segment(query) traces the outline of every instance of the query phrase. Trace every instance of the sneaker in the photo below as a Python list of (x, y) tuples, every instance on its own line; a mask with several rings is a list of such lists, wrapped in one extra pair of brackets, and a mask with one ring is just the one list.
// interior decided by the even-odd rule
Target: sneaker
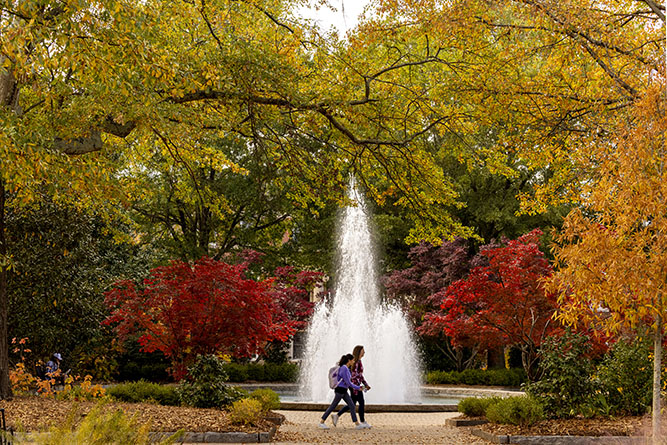
[(328, 430), (329, 428), (325, 423), (321, 422), (320, 422), (318, 426), (321, 429)]
[(355, 427), (355, 429), (363, 429), (367, 428), (363, 425), (365, 424), (359, 423), (361, 424), (357, 424)]
[(364, 426), (364, 428), (368, 429), (372, 428), (372, 426), (366, 422), (363, 422), (360, 424)]
[(333, 413), (335, 414), (332, 414), (332, 422), (335, 428), (336, 425), (337, 427), (338, 418), (339, 420), (339, 415), (337, 413)]

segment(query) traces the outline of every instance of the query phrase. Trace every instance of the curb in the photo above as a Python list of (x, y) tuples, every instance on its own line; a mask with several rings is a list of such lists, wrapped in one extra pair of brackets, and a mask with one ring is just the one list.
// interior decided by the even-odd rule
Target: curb
[(446, 420), (446, 426), (458, 427), (475, 426), (484, 424), (488, 423), (488, 420), (482, 419), (469, 419), (451, 418)]
[[(271, 442), (278, 428), (273, 426), (268, 432), (249, 433), (239, 432), (186, 432), (179, 440), (179, 442), (194, 443), (267, 443)], [(150, 435), (151, 440), (158, 441), (166, 439), (175, 433), (169, 432), (152, 432)]]
[[(383, 404), (365, 404), (365, 413), (394, 412), (458, 412), (458, 405), (430, 404), (414, 404), (416, 405), (400, 404), (393, 405)], [(315, 411), (324, 411), (329, 407), (329, 403), (292, 402), (291, 402), (281, 402), (279, 410)], [(338, 408), (345, 406), (344, 404), (339, 404)]]
[(629, 445), (642, 445), (646, 443), (646, 438), (642, 437), (620, 436), (524, 436), (496, 435), (480, 429), (471, 429), (471, 434), (486, 440), (492, 443), (501, 444), (545, 445), (585, 445), (600, 444)]

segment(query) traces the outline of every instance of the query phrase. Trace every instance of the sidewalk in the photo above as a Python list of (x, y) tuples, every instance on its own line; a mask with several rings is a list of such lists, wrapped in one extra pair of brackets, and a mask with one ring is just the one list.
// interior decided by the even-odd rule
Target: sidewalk
[(330, 416), (326, 424), (332, 428), (328, 430), (320, 430), (317, 426), (322, 413), (318, 412), (296, 411), (276, 411), (286, 416), (286, 421), (280, 428), (274, 439), (276, 444), (309, 444), (313, 443), (330, 444), (423, 444), (456, 445), (489, 445), (486, 441), (471, 435), (464, 429), (445, 426), (445, 419), (456, 417), (461, 413), (384, 413), (368, 414), (365, 419), (374, 427), (369, 430), (355, 430), (349, 414), (344, 415), (339, 422), (337, 427), (332, 427)]

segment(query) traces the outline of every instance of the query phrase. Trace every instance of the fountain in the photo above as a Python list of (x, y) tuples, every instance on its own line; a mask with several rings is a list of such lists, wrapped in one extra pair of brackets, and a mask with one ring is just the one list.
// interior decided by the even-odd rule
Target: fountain
[(316, 308), (308, 329), (304, 358), (301, 369), (299, 400), (312, 402), (329, 403), (333, 397), (333, 391), (328, 386), (327, 371), (346, 353), (351, 353), (354, 346), (359, 344), (365, 347), (366, 354), (363, 359), (365, 377), (371, 387), (365, 396), (368, 404), (401, 404), (417, 402), (420, 398), (421, 370), (412, 329), (400, 308), (381, 302), (379, 281), (368, 208), (353, 179), (350, 180), (348, 196), (357, 205), (344, 208), (338, 236), (338, 270), (333, 301), (323, 301)]

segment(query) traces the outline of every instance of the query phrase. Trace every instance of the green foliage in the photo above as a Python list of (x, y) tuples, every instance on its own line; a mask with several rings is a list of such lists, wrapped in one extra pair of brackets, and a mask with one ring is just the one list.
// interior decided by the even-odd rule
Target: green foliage
[(229, 414), (230, 418), (233, 423), (249, 425), (254, 425), (260, 420), (265, 411), (260, 400), (245, 398), (244, 399), (238, 400), (233, 403), (229, 410)]
[(488, 369), (486, 370), (472, 369), (465, 370), (461, 372), (455, 371), (432, 371), (427, 373), (426, 380), (428, 384), (460, 384), (480, 386), (498, 386), (517, 387), (526, 382), (527, 378), (524, 370), (519, 368), (513, 369)]
[[(73, 408), (64, 422), (50, 429), (49, 434), (40, 435), (30, 442), (39, 445), (59, 445), (63, 444), (80, 445), (114, 445), (119, 444), (148, 445), (156, 442), (149, 438), (150, 424), (140, 424), (133, 418), (129, 418), (123, 411), (105, 412), (103, 408), (105, 404), (101, 403), (94, 407), (92, 411), (83, 417), (81, 423), (77, 425), (77, 421), (81, 416), (76, 407)], [(158, 443), (164, 445), (176, 443), (183, 435), (184, 431), (180, 431)]]
[(469, 398), (465, 398), (459, 401), (457, 408), (459, 412), (471, 417), (477, 417), (484, 416), (488, 407), (492, 404), (496, 403), (502, 399), (499, 397), (487, 397), (483, 398), (471, 397)]
[(547, 411), (546, 416), (554, 418), (563, 418), (572, 417), (580, 413), (583, 407), (591, 403), (598, 389), (592, 376), (594, 367), (591, 360), (587, 355), (590, 351), (590, 339), (584, 335), (572, 332), (568, 330), (560, 337), (550, 337), (542, 345), (541, 352), (543, 376), (539, 381), (526, 385), (526, 391), (543, 405)]
[(223, 363), (219, 358), (214, 355), (197, 355), (197, 362), (188, 368), (188, 375), (186, 379), (182, 380), (177, 390), (182, 404), (202, 408), (219, 407), (223, 407), (239, 399), (243, 396), (242, 392), (225, 384), (227, 380), (227, 375), (224, 370)]
[(299, 369), (298, 365), (294, 363), (252, 363), (246, 364), (232, 363), (224, 365), (224, 370), (228, 376), (230, 382), (244, 382), (248, 381), (265, 382), (296, 382), (298, 377)]
[(250, 398), (257, 400), (260, 402), (264, 411), (267, 411), (280, 408), (280, 399), (278, 394), (274, 391), (270, 389), (258, 389), (250, 393)]
[(118, 365), (114, 376), (117, 381), (131, 381), (144, 380), (154, 382), (162, 382), (169, 381), (170, 379), (167, 369), (171, 364), (161, 351), (157, 351), (149, 353), (141, 350), (141, 346), (135, 338), (124, 342), (122, 347), (122, 351), (116, 358)]
[(153, 402), (161, 405), (178, 406), (180, 402), (179, 396), (174, 386), (161, 385), (141, 380), (136, 382), (125, 383), (113, 386), (107, 389), (107, 394), (114, 399), (123, 402), (135, 403), (144, 402)]
[[(118, 240), (109, 230), (100, 216), (44, 199), (17, 213), (10, 211), (7, 215), (7, 250), (13, 259), (14, 265), (7, 277), (9, 306), (8, 316), (9, 338), (30, 337), (32, 347), (37, 359), (47, 360), (54, 351), (62, 352), (66, 365), (83, 374), (89, 373), (96, 379), (107, 379), (114, 370), (113, 358), (110, 354), (111, 332), (100, 324), (106, 315), (103, 300), (103, 293), (107, 286), (120, 278), (140, 278), (148, 269), (150, 250)], [(116, 221), (114, 230), (118, 233), (128, 230), (127, 226)], [(79, 355), (89, 353), (80, 362)], [(95, 363), (98, 358), (104, 358), (103, 362)]]
[(72, 349), (71, 356), (76, 359), (71, 368), (76, 369), (77, 373), (84, 375), (90, 375), (93, 380), (107, 382), (112, 381), (118, 370), (118, 362), (117, 360), (119, 352), (118, 343), (109, 337), (107, 330), (102, 335), (98, 335), (86, 342), (83, 342)]
[(597, 369), (597, 375), (606, 398), (606, 402), (610, 407), (612, 413), (620, 414), (641, 415), (646, 413), (652, 402), (652, 386), (653, 372), (651, 360), (652, 345), (650, 341), (639, 338), (632, 340), (619, 340), (605, 356)]
[(541, 404), (536, 400), (528, 396), (521, 396), (517, 397), (510, 397), (501, 399), (495, 403), (491, 403), (486, 410), (486, 416), (489, 421), (496, 423), (518, 425), (531, 425), (543, 419), (544, 415)]

